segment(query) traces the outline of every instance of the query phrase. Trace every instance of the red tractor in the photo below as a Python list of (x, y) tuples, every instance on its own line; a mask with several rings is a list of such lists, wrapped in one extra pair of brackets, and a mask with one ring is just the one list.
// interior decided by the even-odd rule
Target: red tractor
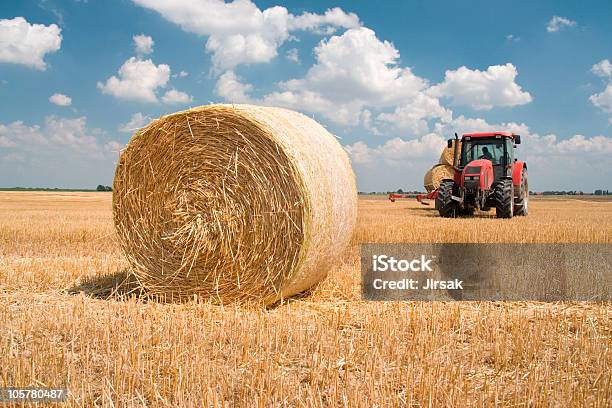
[[(495, 208), (497, 218), (510, 218), (516, 215), (527, 216), (528, 210), (529, 192), (528, 188), (527, 167), (525, 163), (514, 158), (514, 150), (521, 140), (519, 135), (501, 132), (477, 133), (464, 134), (459, 145), (457, 133), (454, 140), (454, 179), (443, 180), (437, 192), (436, 207), (442, 217), (456, 217), (460, 215), (473, 215), (475, 209), (486, 211)], [(453, 148), (453, 138), (448, 141), (448, 148)]]

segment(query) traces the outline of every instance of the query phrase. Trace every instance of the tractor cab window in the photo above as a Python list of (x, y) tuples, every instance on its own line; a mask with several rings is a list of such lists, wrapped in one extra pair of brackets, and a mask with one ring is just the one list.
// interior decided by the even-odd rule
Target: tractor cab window
[(491, 161), (493, 165), (497, 165), (501, 164), (504, 153), (504, 140), (500, 139), (481, 139), (483, 140), (473, 139), (464, 143), (464, 147), (462, 150), (461, 165), (464, 166), (473, 160), (482, 159), (486, 159)]

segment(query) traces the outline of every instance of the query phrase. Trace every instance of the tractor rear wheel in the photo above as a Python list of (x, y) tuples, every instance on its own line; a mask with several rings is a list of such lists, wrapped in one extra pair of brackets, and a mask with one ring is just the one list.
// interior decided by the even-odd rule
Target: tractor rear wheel
[(438, 189), (438, 196), (436, 200), (436, 207), (438, 210), (441, 217), (453, 218), (457, 217), (458, 209), (457, 203), (452, 199), (452, 195), (454, 183), (453, 181), (443, 181)]
[(520, 216), (528, 216), (528, 211), (529, 193), (528, 186), (527, 171), (523, 169), (522, 174), (521, 183), (519, 192), (519, 196), (515, 204), (514, 214)]
[(513, 180), (503, 179), (496, 184), (494, 188), (494, 194), (496, 210), (496, 218), (512, 218), (514, 210), (514, 189), (512, 181)]

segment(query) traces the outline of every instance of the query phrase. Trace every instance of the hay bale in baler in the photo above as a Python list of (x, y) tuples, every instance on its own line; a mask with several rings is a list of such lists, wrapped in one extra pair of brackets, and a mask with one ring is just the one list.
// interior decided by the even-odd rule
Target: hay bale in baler
[(443, 164), (438, 164), (433, 167), (425, 174), (424, 179), (424, 185), (425, 189), (429, 192), (436, 190), (444, 179), (453, 179), (454, 171), (452, 166)]
[(299, 113), (284, 109), (246, 105), (212, 105), (191, 109), (162, 117), (138, 131), (121, 154), (113, 186), (113, 205), (114, 221), (122, 248), (138, 280), (148, 292), (174, 301), (197, 296), (217, 303), (252, 302), (268, 304), (308, 289), (323, 279), (347, 246), (356, 221), (357, 197), (354, 177), (347, 154), (335, 138), (315, 121)]
[(457, 140), (458, 141), (454, 140), (452, 142), (452, 147), (450, 148), (446, 146), (444, 148), (440, 156), (439, 163), (440, 164), (448, 165), (452, 166), (454, 163), (454, 159), (455, 143), (458, 143), (459, 152), (460, 152), (461, 146), (461, 141)]

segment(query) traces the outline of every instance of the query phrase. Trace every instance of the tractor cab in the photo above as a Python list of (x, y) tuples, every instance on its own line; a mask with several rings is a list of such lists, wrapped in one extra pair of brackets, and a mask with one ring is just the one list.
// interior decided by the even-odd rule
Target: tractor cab
[[(514, 159), (514, 150), (515, 144), (520, 144), (520, 136), (506, 133), (474, 133), (463, 135), (461, 146), (461, 152), (458, 156), (459, 160), (455, 167), (462, 169), (466, 168), (468, 165), (472, 166), (489, 167), (483, 161), (487, 160), (491, 162), (494, 178), (492, 181), (500, 179), (503, 177), (511, 177), (511, 170)], [(450, 141), (452, 147), (452, 138)]]
[(514, 148), (521, 143), (520, 136), (511, 133), (497, 132), (489, 133), (468, 133), (463, 135), (460, 144), (456, 133), (455, 138), (448, 141), (448, 148), (454, 148), (454, 179), (443, 180), (438, 190), (438, 195), (436, 199), (436, 207), (442, 217), (455, 217), (459, 215), (472, 215), (475, 209), (486, 211), (494, 207), (498, 218), (510, 218), (515, 215), (528, 215), (528, 198), (527, 164), (514, 158)]

